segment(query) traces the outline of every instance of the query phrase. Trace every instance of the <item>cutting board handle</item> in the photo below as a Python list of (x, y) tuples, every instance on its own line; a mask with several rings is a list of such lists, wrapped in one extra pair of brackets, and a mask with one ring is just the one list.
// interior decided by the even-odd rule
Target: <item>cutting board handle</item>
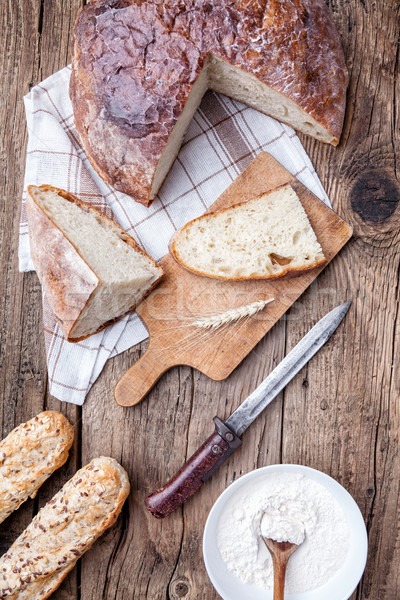
[(132, 406), (137, 404), (142, 401), (158, 380), (171, 366), (171, 364), (166, 364), (163, 359), (163, 355), (159, 348), (152, 348), (150, 344), (143, 356), (122, 376), (115, 387), (114, 394), (116, 402), (121, 406)]

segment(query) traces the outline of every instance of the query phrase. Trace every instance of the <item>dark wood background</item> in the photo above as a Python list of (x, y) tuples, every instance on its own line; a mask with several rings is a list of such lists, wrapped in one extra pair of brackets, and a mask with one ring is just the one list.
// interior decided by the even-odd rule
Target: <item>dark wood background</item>
[[(325, 471), (344, 485), (357, 501), (366, 520), (369, 536), (369, 554), (366, 572), (352, 599), (393, 600), (400, 598), (399, 447), (400, 420), (399, 285), (400, 240), (399, 61), (400, 1), (334, 0), (328, 1), (340, 31), (350, 74), (347, 112), (341, 145), (336, 149), (301, 135), (301, 139), (338, 213), (354, 227), (354, 238), (295, 305), (285, 319), (281, 320), (226, 382), (217, 383), (186, 367), (175, 368), (165, 375), (144, 403), (127, 410), (116, 405), (111, 392), (120, 375), (143, 353), (144, 343), (109, 361), (82, 408), (58, 402), (48, 394), (41, 316), (41, 291), (35, 273), (19, 275), (17, 265), (18, 226), (27, 136), (22, 98), (30, 87), (70, 62), (70, 31), (83, 0), (1, 0), (0, 102), (1, 152), (0, 378), (2, 435), (45, 408), (61, 410), (76, 427), (76, 441), (70, 461), (44, 485), (35, 501), (29, 501), (0, 527), (0, 552), (4, 552), (38, 510), (79, 467), (98, 455), (111, 455), (122, 463), (130, 475), (133, 491), (117, 524), (96, 543), (53, 596), (55, 600), (129, 599), (212, 600), (218, 598), (207, 577), (203, 564), (201, 546), (204, 523), (212, 504), (225, 487), (240, 474), (260, 466), (279, 462), (300, 463)], [(244, 436), (244, 445), (186, 507), (160, 523), (144, 510), (143, 497), (172, 474), (213, 429), (211, 416), (225, 417), (261, 381), (320, 316), (341, 302), (350, 298), (354, 303), (341, 329)]]

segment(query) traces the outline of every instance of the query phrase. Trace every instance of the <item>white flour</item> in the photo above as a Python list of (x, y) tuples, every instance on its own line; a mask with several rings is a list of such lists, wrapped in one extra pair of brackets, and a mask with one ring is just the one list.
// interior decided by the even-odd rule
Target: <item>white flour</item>
[(297, 503), (288, 502), (282, 506), (272, 508), (268, 510), (263, 514), (260, 525), (260, 531), (262, 536), (281, 542), (289, 542), (299, 545), (304, 541), (305, 535), (305, 527), (303, 521), (303, 514), (298, 512), (298, 507)]
[(342, 509), (333, 496), (323, 487), (311, 479), (295, 472), (274, 472), (253, 480), (235, 493), (227, 503), (218, 523), (217, 539), (220, 552), (229, 569), (245, 583), (252, 583), (267, 588), (273, 588), (273, 572), (272, 559), (261, 537), (261, 530), (264, 536), (283, 541), (303, 542), (290, 559), (287, 567), (285, 589), (287, 593), (304, 592), (323, 585), (340, 567), (344, 561), (349, 546), (349, 529)]

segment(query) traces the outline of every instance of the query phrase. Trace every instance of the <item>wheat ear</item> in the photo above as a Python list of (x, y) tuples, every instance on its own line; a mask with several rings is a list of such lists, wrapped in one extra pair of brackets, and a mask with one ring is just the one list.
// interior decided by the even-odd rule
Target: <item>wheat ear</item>
[(274, 298), (271, 299), (255, 301), (253, 303), (236, 308), (230, 309), (209, 317), (202, 317), (191, 323), (192, 326), (209, 331), (214, 331), (231, 323), (240, 321), (243, 319), (254, 316), (259, 312), (264, 309), (265, 306), (274, 300)]

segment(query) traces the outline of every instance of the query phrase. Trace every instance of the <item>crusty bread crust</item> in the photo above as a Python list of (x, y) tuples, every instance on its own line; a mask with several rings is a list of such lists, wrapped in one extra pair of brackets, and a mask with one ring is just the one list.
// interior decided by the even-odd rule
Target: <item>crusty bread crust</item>
[[(80, 254), (78, 249), (68, 240), (57, 226), (43, 211), (35, 200), (34, 195), (35, 186), (28, 186), (27, 207), (31, 253), (37, 274), (41, 283), (50, 306), (62, 331), (69, 342), (78, 342), (86, 339), (89, 335), (76, 338), (70, 335), (77, 320), (99, 283), (99, 279)], [(161, 269), (157, 264), (143, 249), (139, 247), (135, 240), (113, 221), (104, 215), (97, 209), (68, 192), (50, 185), (41, 185), (40, 190), (54, 192), (70, 202), (74, 203), (84, 211), (94, 213), (128, 245), (148, 258), (156, 268)], [(101, 325), (92, 335), (101, 331), (119, 320), (136, 308), (137, 304), (133, 304), (125, 313)], [(161, 280), (162, 274), (146, 292), (147, 296)]]
[[(220, 276), (196, 269), (190, 267), (180, 258), (176, 249), (176, 241), (184, 232), (189, 227), (195, 222), (201, 221), (230, 210), (233, 206), (229, 206), (219, 210), (207, 212), (192, 220), (187, 223), (179, 229), (175, 231), (170, 240), (169, 245), (169, 251), (174, 260), (187, 270), (197, 275), (204, 276), (209, 278), (229, 281), (252, 280), (277, 279), (286, 276), (297, 276), (305, 272), (326, 264), (327, 260), (325, 257), (309, 266), (292, 268), (289, 264), (286, 269), (276, 274), (275, 273), (264, 276), (252, 276), (234, 277)], [(241, 202), (234, 205), (235, 209), (241, 207), (256, 198)], [(276, 191), (287, 186), (286, 183), (270, 191)], [(261, 194), (259, 197), (265, 194)]]
[(50, 596), (84, 553), (89, 549), (102, 533), (115, 522), (130, 491), (129, 481), (125, 471), (113, 458), (101, 457), (95, 459), (76, 473), (52, 499), (39, 512), (30, 524), (0, 559), (0, 568), (2, 575), (0, 582), (0, 600), (23, 600), (27, 599), (44, 600)]
[(323, 265), (328, 261), (324, 258), (310, 266), (299, 268), (291, 268), (289, 267), (279, 274), (273, 274), (263, 277), (257, 277), (253, 276), (247, 277), (246, 276), (233, 278), (219, 276), (191, 268), (190, 268), (182, 261), (178, 258), (174, 246), (174, 241), (181, 230), (177, 230), (173, 235), (169, 244), (169, 251), (171, 255), (180, 266), (193, 273), (200, 276), (204, 276), (209, 278), (230, 281), (276, 279), (286, 276), (287, 277), (293, 276), (294, 277)]
[(56, 411), (44, 411), (29, 421), (21, 424), (8, 434), (6, 438), (0, 442), (0, 524), (29, 497), (34, 498), (39, 488), (52, 473), (66, 462), (74, 437), (74, 429), (64, 415)]
[[(90, 162), (102, 178), (119, 190), (131, 195), (137, 201), (149, 206), (154, 173), (168, 140), (186, 105), (190, 92), (209, 56), (213, 56), (256, 78), (261, 83), (297, 106), (331, 136), (331, 144), (338, 144), (343, 124), (348, 76), (338, 32), (325, 0), (273, 0), (258, 2), (221, 0), (204, 3), (194, 3), (190, 0), (176, 2), (169, 0), (93, 0), (81, 10), (75, 25), (70, 93), (76, 126)], [(281, 120), (296, 126), (283, 111)]]
[[(42, 210), (36, 202), (32, 193), (35, 186), (29, 186), (26, 203), (28, 216), (30, 249), (36, 271), (47, 299), (60, 327), (66, 337), (70, 342), (69, 335), (92, 293), (98, 287), (99, 281), (97, 276), (79, 254), (71, 242), (66, 238), (62, 232)], [(56, 189), (49, 186), (41, 186), (42, 189)]]

